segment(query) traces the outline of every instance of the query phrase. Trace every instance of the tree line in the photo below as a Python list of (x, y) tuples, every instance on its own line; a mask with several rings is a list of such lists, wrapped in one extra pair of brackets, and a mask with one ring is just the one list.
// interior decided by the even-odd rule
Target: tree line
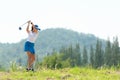
[(91, 45), (89, 48), (85, 46), (82, 49), (79, 43), (78, 42), (75, 46), (71, 45), (68, 47), (62, 47), (59, 52), (53, 51), (52, 54), (47, 54), (47, 55), (40, 64), (45, 67), (48, 68), (53, 68), (51, 69), (58, 68), (74, 67), (77, 66), (90, 66), (94, 68), (98, 68), (104, 66), (108, 67), (117, 66), (115, 67), (119, 66), (120, 62), (120, 51), (118, 39), (117, 37), (113, 38), (113, 42), (111, 43), (109, 39), (106, 41), (106, 45), (103, 49), (102, 44), (102, 43), (98, 38), (95, 45)]

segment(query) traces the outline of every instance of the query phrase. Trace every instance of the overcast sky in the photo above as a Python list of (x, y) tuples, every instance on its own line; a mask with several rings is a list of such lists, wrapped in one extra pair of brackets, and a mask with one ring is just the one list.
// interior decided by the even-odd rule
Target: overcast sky
[(98, 37), (104, 39), (108, 39), (106, 38), (110, 37), (112, 41), (113, 36), (118, 36), (118, 40), (119, 39), (120, 33), (120, 0), (1, 0), (0, 3), (0, 42), (7, 43), (5, 42), (10, 42), (10, 43), (14, 42), (18, 42), (22, 39), (25, 39), (27, 36), (27, 34), (25, 30), (26, 24), (24, 27), (21, 32), (18, 29), (18, 27), (24, 23), (29, 20), (33, 21), (33, 23), (38, 24), (42, 30), (49, 28), (57, 28), (57, 27), (70, 29), (78, 32), (93, 34)]

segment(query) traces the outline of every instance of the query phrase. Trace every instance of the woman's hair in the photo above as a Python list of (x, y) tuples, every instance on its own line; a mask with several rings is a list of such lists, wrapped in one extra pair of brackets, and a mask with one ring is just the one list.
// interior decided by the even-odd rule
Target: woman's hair
[(33, 32), (33, 27), (32, 25), (31, 31)]

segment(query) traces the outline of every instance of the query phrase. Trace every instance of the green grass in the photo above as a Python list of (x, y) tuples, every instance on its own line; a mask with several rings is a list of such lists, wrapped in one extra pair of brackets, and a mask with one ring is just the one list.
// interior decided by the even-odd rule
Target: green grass
[(120, 72), (119, 70), (107, 69), (98, 69), (100, 70), (96, 69), (86, 68), (80, 68), (76, 67), (74, 68), (70, 68), (60, 69), (54, 70), (46, 69), (42, 69), (38, 71), (34, 72), (19, 71), (11, 72), (13, 71), (7, 72), (0, 72), (0, 80), (120, 80)]

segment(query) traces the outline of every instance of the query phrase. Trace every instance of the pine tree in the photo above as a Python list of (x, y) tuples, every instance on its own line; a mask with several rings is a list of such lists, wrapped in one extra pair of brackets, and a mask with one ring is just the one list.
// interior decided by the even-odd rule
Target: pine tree
[(109, 66), (109, 67), (112, 66), (111, 60), (112, 56), (111, 48), (112, 50), (111, 45), (111, 43), (109, 39), (108, 39), (106, 43), (105, 52), (104, 61), (105, 59), (104, 64), (105, 64)]
[(76, 65), (78, 66), (82, 65), (81, 61), (82, 62), (81, 56), (80, 47), (79, 43), (77, 43), (74, 51), (74, 55), (76, 60)]
[(97, 41), (95, 53), (95, 68), (101, 67), (103, 64), (103, 56), (102, 45), (100, 41), (98, 39)]
[(113, 65), (116, 66), (120, 63), (120, 57), (119, 44), (117, 36), (116, 38), (114, 38), (112, 46), (112, 59), (111, 57), (112, 61), (111, 59)]
[(68, 47), (68, 52), (70, 56), (70, 61), (71, 59), (70, 63), (73, 68), (75, 65), (75, 63), (73, 51), (74, 51), (72, 45), (70, 45), (69, 49)]
[(90, 63), (92, 66), (93, 68), (94, 64), (95, 57), (94, 53), (93, 46), (91, 44), (90, 51)]
[(88, 56), (87, 51), (85, 46), (84, 45), (83, 52), (83, 62), (82, 60), (83, 65), (87, 65), (88, 61)]

